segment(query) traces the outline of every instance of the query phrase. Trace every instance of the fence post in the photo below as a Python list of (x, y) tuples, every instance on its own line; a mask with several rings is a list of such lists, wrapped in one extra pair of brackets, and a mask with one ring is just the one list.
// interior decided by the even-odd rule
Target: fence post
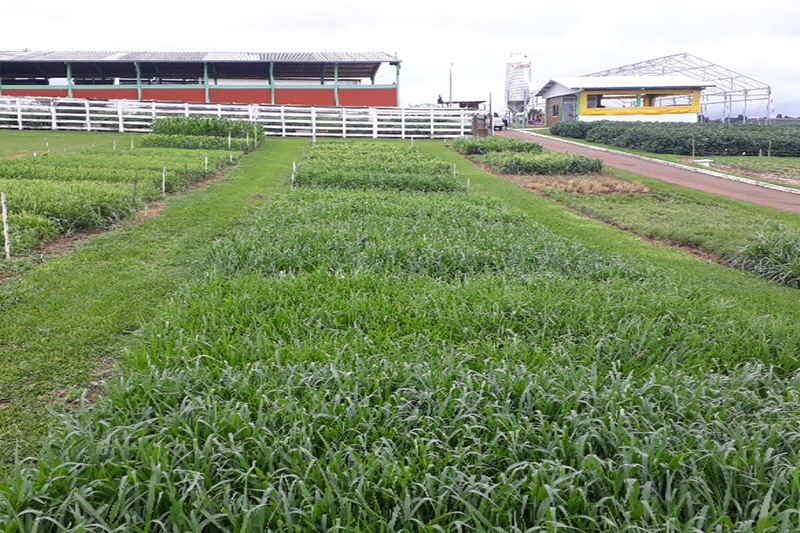
[(342, 121), (342, 136), (343, 138), (347, 138), (347, 133), (346, 128), (347, 124), (346, 113), (346, 107), (341, 107)]
[(57, 124), (57, 116), (56, 111), (55, 100), (51, 98), (50, 102), (51, 118), (51, 128), (52, 130), (56, 130), (58, 129)]
[(2, 215), (3, 231), (5, 246), (5, 251), (6, 259), (10, 259), (10, 244), (9, 227), (7, 205), (5, 191), (0, 194), (0, 202), (2, 205)]
[(90, 106), (88, 98), (84, 103), (85, 111), (86, 123), (86, 127), (87, 131), (91, 131), (90, 107)]
[(430, 138), (434, 138), (435, 134), (434, 115), (434, 108), (430, 108)]
[(18, 129), (21, 130), (23, 129), (22, 111), (21, 104), (21, 98), (17, 97), (17, 111)]
[(118, 125), (118, 129), (119, 133), (124, 133), (124, 119), (123, 112), (122, 101), (118, 101), (117, 104)]
[(316, 107), (312, 106), (311, 109), (311, 115), (310, 113), (311, 121), (311, 125), (312, 141), (315, 141), (316, 135)]
[(280, 110), (281, 128), (282, 136), (286, 138), (286, 133), (285, 112), (285, 107), (281, 105)]
[(370, 114), (372, 125), (372, 137), (377, 140), (378, 137), (378, 122), (377, 109), (373, 107), (370, 107)]
[(406, 123), (405, 108), (401, 108), (401, 138), (405, 140), (406, 134)]

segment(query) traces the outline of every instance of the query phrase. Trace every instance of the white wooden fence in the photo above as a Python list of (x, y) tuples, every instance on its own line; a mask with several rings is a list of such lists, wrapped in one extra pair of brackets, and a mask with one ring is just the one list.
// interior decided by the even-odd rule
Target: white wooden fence
[(99, 100), (0, 96), (0, 129), (37, 129), (87, 131), (149, 132), (154, 119), (175, 116), (213, 116), (250, 121), (260, 124), (267, 136), (292, 136), (358, 138), (456, 138), (470, 135), (473, 111), (463, 109), (431, 108), (355, 107), (329, 107), (251, 104), (247, 105), (159, 102), (143, 102), (127, 100)]

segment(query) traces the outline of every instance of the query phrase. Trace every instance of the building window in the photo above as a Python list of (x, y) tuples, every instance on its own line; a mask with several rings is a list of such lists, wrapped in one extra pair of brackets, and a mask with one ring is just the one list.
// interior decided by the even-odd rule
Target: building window
[(558, 117), (560, 112), (560, 105), (558, 104), (554, 104), (552, 105), (551, 116), (556, 117)]

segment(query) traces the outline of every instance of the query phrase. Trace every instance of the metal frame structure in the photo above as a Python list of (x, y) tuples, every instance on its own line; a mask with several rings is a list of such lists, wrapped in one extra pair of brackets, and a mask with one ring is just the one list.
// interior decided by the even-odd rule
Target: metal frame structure
[[(0, 52), (0, 96), (25, 96), (185, 101), (196, 102), (363, 106), (376, 105), (399, 105), (400, 60), (393, 55), (376, 52), (350, 53), (243, 53), (221, 52), (31, 52)], [(394, 84), (376, 84), (376, 77), (380, 69), (387, 65), (395, 69)]]
[[(687, 53), (682, 53), (644, 61), (589, 74), (586, 76), (635, 76), (648, 75), (652, 76), (669, 75), (685, 75), (709, 84), (702, 94), (701, 114), (709, 118), (709, 111), (722, 108), (720, 115), (729, 122), (735, 114), (741, 114), (745, 119), (753, 117), (771, 122), (774, 118), (774, 113), (771, 89), (769, 85)], [(741, 113), (734, 112), (734, 104), (742, 104)], [(765, 113), (759, 113), (763, 108)]]

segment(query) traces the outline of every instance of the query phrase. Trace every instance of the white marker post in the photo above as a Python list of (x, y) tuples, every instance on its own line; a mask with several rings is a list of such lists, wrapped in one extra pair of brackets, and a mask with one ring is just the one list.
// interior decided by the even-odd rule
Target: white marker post
[(9, 227), (7, 205), (5, 191), (0, 194), (0, 202), (2, 205), (2, 213), (3, 231), (5, 247), (5, 253), (6, 259), (10, 259), (11, 256), (10, 251), (10, 244)]

